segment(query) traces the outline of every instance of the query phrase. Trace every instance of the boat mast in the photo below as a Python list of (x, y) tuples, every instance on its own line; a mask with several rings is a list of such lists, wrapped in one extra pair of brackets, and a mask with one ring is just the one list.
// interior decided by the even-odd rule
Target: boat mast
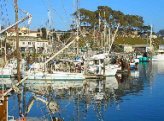
[(4, 45), (5, 43), (4, 48), (4, 52), (5, 56), (4, 54), (4, 61), (6, 65), (7, 59), (6, 55), (7, 57), (6, 49), (6, 42), (7, 40), (6, 37), (4, 43), (5, 41)]
[(106, 27), (107, 29), (106, 22), (106, 17), (105, 19), (106, 14), (104, 10), (104, 33), (103, 44), (104, 52), (106, 52)]
[(149, 38), (150, 40), (150, 50), (153, 54), (153, 50), (152, 39), (152, 34), (153, 28), (151, 24), (151, 29)]
[(110, 50), (111, 38), (111, 29), (109, 25), (108, 34), (108, 51), (110, 51), (109, 48)]
[(113, 36), (112, 34), (111, 42), (109, 46), (109, 53), (110, 53), (114, 40), (115, 42), (116, 35), (118, 31), (120, 24), (118, 22), (117, 27), (115, 31)]
[(101, 17), (100, 12), (99, 10), (99, 12), (99, 31), (100, 33), (101, 22), (100, 15)]
[[(18, 29), (18, 25), (17, 23), (15, 27), (16, 37), (16, 46), (17, 60), (17, 78), (19, 83), (20, 81), (21, 78), (20, 77), (20, 57), (19, 44), (19, 34)], [(15, 16), (15, 22), (19, 21), (18, 20), (18, 0), (14, 0)]]
[(76, 40), (77, 38), (76, 42), (77, 40), (76, 45), (77, 49), (76, 54), (79, 55), (79, 37), (80, 23), (80, 17), (79, 4), (79, 0), (76, 0), (76, 5), (77, 3), (76, 8), (76, 22), (77, 26), (76, 24), (77, 28), (77, 34), (76, 37), (77, 35)]

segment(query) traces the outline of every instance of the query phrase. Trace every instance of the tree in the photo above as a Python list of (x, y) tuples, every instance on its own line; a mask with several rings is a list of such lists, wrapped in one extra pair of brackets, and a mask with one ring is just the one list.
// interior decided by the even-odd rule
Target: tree
[(158, 35), (160, 36), (164, 36), (164, 29), (160, 30), (159, 29)]
[[(80, 19), (81, 25), (90, 26), (92, 30), (95, 25), (98, 26), (99, 20), (100, 17), (102, 21), (106, 21), (111, 27), (112, 28), (116, 29), (115, 28), (119, 22), (121, 25), (120, 27), (125, 30), (140, 29), (144, 24), (144, 22), (143, 17), (136, 15), (131, 15), (127, 14), (127, 15), (120, 11), (112, 10), (110, 7), (106, 6), (98, 6), (97, 10), (96, 11), (92, 11), (84, 9), (85, 8), (79, 9), (78, 13), (79, 11), (80, 13)], [(77, 17), (77, 13), (76, 11), (73, 15), (76, 17)], [(76, 22), (75, 21), (72, 25), (72, 26), (76, 24)], [(104, 24), (103, 22), (101, 23)]]
[(46, 39), (47, 37), (47, 31), (45, 27), (43, 27), (42, 29), (41, 27), (42, 36), (41, 37), (42, 39)]

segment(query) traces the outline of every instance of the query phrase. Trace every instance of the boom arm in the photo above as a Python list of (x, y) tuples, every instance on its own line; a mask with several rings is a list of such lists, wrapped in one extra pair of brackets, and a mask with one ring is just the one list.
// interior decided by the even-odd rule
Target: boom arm
[[(28, 19), (29, 19), (29, 21), (31, 21), (32, 15), (28, 13), (27, 12), (27, 16), (23, 18), (20, 20), (19, 20), (13, 24), (4, 29), (0, 31), (0, 35), (4, 32), (18, 24), (22, 23), (23, 22)], [(29, 22), (27, 22), (29, 23), (31, 22)]]

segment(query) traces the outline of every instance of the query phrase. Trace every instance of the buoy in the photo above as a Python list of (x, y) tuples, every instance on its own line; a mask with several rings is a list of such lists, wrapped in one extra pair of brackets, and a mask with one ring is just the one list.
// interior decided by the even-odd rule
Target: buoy
[(27, 121), (25, 117), (23, 117), (16, 120), (17, 121)]

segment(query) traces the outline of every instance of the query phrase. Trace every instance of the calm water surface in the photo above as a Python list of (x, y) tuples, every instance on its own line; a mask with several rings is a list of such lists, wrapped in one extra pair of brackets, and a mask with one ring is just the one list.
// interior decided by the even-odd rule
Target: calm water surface
[[(105, 80), (96, 80), (74, 81), (68, 81), (70, 82), (62, 81), (56, 81), (52, 84), (49, 84), (49, 82), (44, 82), (40, 85), (37, 80), (37, 82), (33, 81), (34, 84), (26, 83), (22, 89), (23, 91), (20, 95), (14, 94), (9, 98), (9, 115), (14, 116), (18, 118), (20, 113), (28, 117), (32, 120), (50, 120), (54, 117), (57, 117), (66, 121), (164, 121), (164, 67), (162, 62), (154, 62), (152, 63), (147, 63), (139, 64), (139, 69), (128, 74), (120, 74), (115, 77), (110, 77)], [(37, 97), (43, 99), (48, 102), (55, 101), (59, 106), (59, 112), (55, 113), (51, 112), (46, 104), (35, 98)], [(31, 109), (28, 112), (27, 109)]]

